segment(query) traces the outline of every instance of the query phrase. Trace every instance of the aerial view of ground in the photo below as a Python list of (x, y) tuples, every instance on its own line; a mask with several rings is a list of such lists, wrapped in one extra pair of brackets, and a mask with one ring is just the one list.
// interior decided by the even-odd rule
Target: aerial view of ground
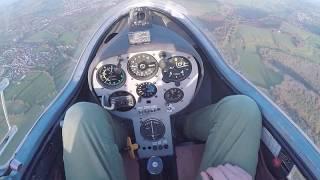
[[(6, 6), (0, 6), (0, 77), (7, 77), (10, 81), (10, 85), (5, 91), (5, 97), (10, 121), (12, 125), (17, 125), (18, 131), (13, 140), (9, 145), (1, 156), (0, 161), (0, 165), (4, 164), (12, 154), (14, 150), (34, 124), (37, 119), (44, 110), (51, 102), (65, 85), (69, 78), (77, 61), (82, 49), (94, 31), (97, 24), (101, 23), (105, 9), (115, 4), (115, 1), (71, 1), (55, 0), (57, 1), (19, 0), (13, 0), (13, 4)], [(3, 112), (1, 106), (0, 117), (0, 142), (8, 130), (5, 122)]]
[[(311, 139), (320, 148), (320, 13), (319, 2), (313, 1), (300, 1), (290, 0), (284, 1), (234, 0), (232, 1), (205, 1), (211, 3), (215, 10), (213, 11), (208, 10), (208, 6), (204, 7), (207, 12), (203, 14), (198, 14), (194, 13), (195, 18), (203, 25), (204, 31), (210, 39), (214, 42), (227, 62), (252, 82), (263, 92), (286, 112), (292, 119)], [(200, 8), (195, 5), (193, 7)]]
[[(185, 7), (189, 15), (199, 26), (214, 44), (228, 63), (242, 74), (285, 111), (292, 119), (311, 139), (320, 148), (320, 8), (311, 1), (289, 0), (278, 1), (248, 0), (231, 0), (227, 1), (213, 0), (174, 0)], [(103, 14), (112, 6), (116, 5), (118, 1), (88, 0), (54, 0), (50, 1), (38, 0), (12, 0), (12, 3), (0, 4), (0, 77), (7, 77), (10, 81), (10, 85), (5, 91), (10, 123), (18, 126), (18, 132), (8, 148), (0, 158), (0, 166), (12, 155), (12, 149), (15, 149), (40, 115), (61, 90), (69, 79), (74, 67), (83, 48), (90, 37), (104, 18)], [(0, 110), (0, 141), (7, 130), (2, 110)]]

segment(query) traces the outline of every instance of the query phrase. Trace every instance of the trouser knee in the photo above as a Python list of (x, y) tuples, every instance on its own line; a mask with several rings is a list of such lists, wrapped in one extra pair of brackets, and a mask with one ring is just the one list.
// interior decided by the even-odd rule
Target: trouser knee
[(231, 116), (234, 118), (226, 118), (220, 119), (224, 121), (226, 120), (230, 121), (234, 121), (235, 124), (237, 122), (235, 121), (240, 121), (245, 124), (249, 125), (252, 124), (257, 126), (261, 126), (261, 113), (258, 106), (255, 101), (251, 98), (247, 96), (243, 95), (232, 95), (234, 96), (230, 96), (226, 97), (219, 102), (218, 108), (223, 109), (222, 111), (227, 113), (226, 114), (225, 116)]
[(102, 108), (98, 105), (93, 103), (84, 102), (80, 102), (71, 106), (67, 111), (65, 116), (63, 125), (63, 129), (67, 129), (71, 128), (72, 130), (76, 125), (79, 129), (81, 127), (85, 127), (89, 129), (93, 129), (97, 126), (103, 124), (106, 131), (108, 132), (112, 132), (112, 127), (110, 122), (111, 118), (111, 116)]

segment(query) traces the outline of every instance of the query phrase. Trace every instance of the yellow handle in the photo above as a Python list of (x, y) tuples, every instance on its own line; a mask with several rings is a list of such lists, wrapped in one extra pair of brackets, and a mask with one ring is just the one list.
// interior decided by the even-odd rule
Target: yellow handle
[(135, 158), (135, 153), (134, 151), (138, 149), (139, 145), (138, 147), (138, 144), (132, 144), (131, 138), (129, 137), (127, 137), (127, 144), (129, 156), (131, 159), (135, 159), (136, 157)]

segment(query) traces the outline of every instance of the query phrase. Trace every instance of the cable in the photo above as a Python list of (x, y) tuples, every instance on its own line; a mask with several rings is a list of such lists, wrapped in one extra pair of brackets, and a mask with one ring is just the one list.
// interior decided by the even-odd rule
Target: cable
[(115, 104), (116, 104), (115, 100), (111, 99), (111, 103), (110, 101), (111, 106), (107, 106), (105, 103), (105, 95), (103, 95), (101, 101), (101, 106), (105, 109), (111, 111), (115, 109)]

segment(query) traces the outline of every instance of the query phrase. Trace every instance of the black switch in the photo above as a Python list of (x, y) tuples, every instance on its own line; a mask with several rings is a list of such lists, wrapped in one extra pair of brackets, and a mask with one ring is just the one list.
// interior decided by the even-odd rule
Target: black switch
[(157, 146), (153, 146), (153, 150), (156, 151), (158, 149)]
[(168, 149), (168, 144), (165, 144), (164, 147), (166, 149)]

